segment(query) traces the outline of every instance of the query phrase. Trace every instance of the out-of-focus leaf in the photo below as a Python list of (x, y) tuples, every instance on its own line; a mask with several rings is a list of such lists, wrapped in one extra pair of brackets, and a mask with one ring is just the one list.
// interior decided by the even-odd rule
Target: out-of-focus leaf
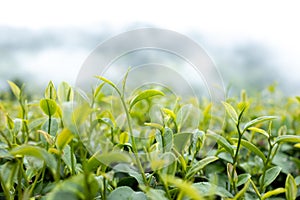
[(14, 83), (10, 81), (7, 81), (10, 86), (11, 89), (13, 93), (17, 99), (20, 99), (20, 95), (21, 91), (19, 87)]
[(172, 176), (164, 176), (163, 179), (168, 183), (175, 186), (183, 193), (190, 198), (196, 200), (204, 200), (204, 198), (198, 190), (191, 184), (182, 180), (183, 179), (176, 178)]
[(300, 136), (296, 135), (281, 135), (283, 136), (279, 136), (275, 139), (275, 143), (289, 142), (294, 143), (300, 143)]
[(199, 192), (205, 196), (217, 195), (224, 198), (229, 198), (233, 197), (231, 193), (229, 192), (224, 188), (213, 184), (208, 182), (198, 182), (200, 183), (196, 183), (192, 184)]
[(147, 198), (145, 194), (141, 192), (136, 192), (129, 187), (125, 186), (121, 186), (123, 187), (119, 187), (110, 193), (110, 195), (106, 198), (109, 200), (125, 199), (136, 200), (147, 200)]
[(72, 176), (72, 177), (57, 184), (53, 190), (48, 194), (47, 199), (48, 200), (54, 200), (81, 199), (85, 199), (89, 197), (90, 199), (94, 199), (99, 189), (99, 185), (97, 181), (94, 176), (95, 175), (89, 174), (88, 176), (84, 174), (78, 174), (80, 175)]
[(187, 132), (185, 133), (180, 133), (174, 134), (174, 147), (178, 152), (183, 153), (183, 152), (185, 148), (191, 141), (192, 133)]

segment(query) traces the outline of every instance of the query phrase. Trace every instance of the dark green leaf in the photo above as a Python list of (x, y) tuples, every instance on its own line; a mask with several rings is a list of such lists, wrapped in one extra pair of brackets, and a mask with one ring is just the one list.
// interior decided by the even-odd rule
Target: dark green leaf
[[(265, 174), (264, 182), (262, 183), (263, 185), (263, 187), (267, 187), (269, 185), (276, 179), (279, 174), (281, 170), (281, 168), (277, 166), (276, 166), (274, 167), (273, 167), (267, 170)], [(261, 176), (260, 181), (261, 183), (261, 180), (262, 176)]]

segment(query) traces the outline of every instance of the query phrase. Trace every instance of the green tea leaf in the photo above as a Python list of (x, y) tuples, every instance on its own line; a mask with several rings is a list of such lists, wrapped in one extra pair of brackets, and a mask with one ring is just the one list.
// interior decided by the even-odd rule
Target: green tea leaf
[(165, 191), (160, 189), (153, 189), (149, 187), (150, 188), (148, 188), (144, 190), (146, 193), (147, 197), (151, 200), (168, 200), (168, 198), (166, 198), (165, 193)]
[(66, 145), (71, 142), (74, 136), (72, 132), (66, 128), (62, 130), (58, 135), (56, 139), (56, 145), (59, 150), (63, 150)]
[(11, 89), (13, 93), (17, 99), (20, 99), (21, 90), (20, 89), (16, 84), (10, 81), (7, 81), (10, 86)]
[(251, 175), (247, 173), (246, 174), (242, 174), (238, 175), (238, 180), (236, 186), (238, 187), (246, 183), (251, 177)]
[(117, 87), (113, 82), (102, 76), (95, 76), (95, 78), (99, 79), (108, 84), (114, 88), (117, 89)]
[(173, 146), (173, 132), (170, 128), (166, 127), (165, 126), (162, 133), (159, 131), (156, 132), (156, 139), (159, 145), (159, 149), (163, 151), (163, 152), (167, 152), (171, 151), (171, 150)]
[[(51, 119), (50, 130), (50, 135), (52, 136), (56, 136), (59, 126), (57, 120), (54, 118)], [(49, 130), (49, 120), (46, 120), (42, 125), (42, 130), (48, 133), (49, 132), (48, 128)]]
[(223, 137), (220, 135), (213, 132), (209, 130), (208, 131), (206, 134), (206, 136), (213, 139), (220, 145), (229, 153), (230, 153), (232, 157), (234, 154), (234, 149), (230, 143)]
[(298, 143), (300, 142), (300, 136), (296, 135), (281, 135), (283, 136), (279, 136), (275, 139), (275, 143), (280, 143), (284, 142), (285, 144), (285, 142)]
[(47, 99), (51, 99), (55, 101), (57, 97), (57, 95), (55, 87), (52, 81), (50, 81), (45, 91), (45, 98)]
[(66, 82), (62, 82), (59, 86), (57, 92), (57, 96), (60, 103), (72, 101), (74, 96), (73, 90), (71, 86), (67, 83)]
[(269, 136), (268, 132), (262, 129), (255, 127), (249, 127), (248, 130), (259, 133), (263, 135), (268, 138), (269, 138)]
[(127, 132), (123, 132), (119, 135), (121, 136), (119, 138), (120, 144), (124, 144), (128, 142), (129, 140), (129, 134)]
[(112, 151), (105, 153), (101, 153), (99, 152), (94, 154), (93, 156), (88, 162), (90, 166), (89, 168), (91, 169), (100, 164), (105, 164), (103, 165), (110, 166), (111, 164), (120, 163), (130, 163), (133, 161), (129, 154), (127, 152), (117, 151)]
[(48, 200), (58, 200), (77, 199), (93, 199), (97, 196), (96, 195), (99, 190), (99, 185), (95, 178), (93, 174), (79, 174), (56, 184), (53, 190), (48, 194), (47, 199)]
[[(266, 158), (263, 152), (261, 152), (259, 148), (253, 144), (243, 139), (241, 139), (241, 145), (248, 149), (251, 153), (252, 152), (258, 156), (264, 161), (262, 162), (266, 162)], [(237, 142), (238, 140), (238, 138), (232, 138), (233, 141)]]
[(188, 180), (190, 179), (198, 172), (206, 166), (211, 163), (219, 159), (218, 158), (218, 157), (213, 156), (210, 156), (206, 157), (201, 160), (191, 167), (188, 171), (186, 175), (186, 179)]
[(248, 180), (242, 189), (234, 196), (233, 200), (238, 200), (243, 199), (243, 197), (245, 194), (249, 186), (250, 182), (249, 180)]
[(150, 161), (151, 169), (154, 171), (160, 170), (162, 171), (167, 173), (165, 174), (175, 174), (176, 171), (177, 170), (172, 167), (175, 166), (171, 164), (175, 163), (176, 165), (176, 159), (175, 155), (171, 152), (166, 152), (166, 153), (155, 155), (156, 154), (151, 155), (151, 163)]
[(199, 192), (205, 196), (208, 196), (217, 195), (224, 198), (229, 198), (233, 197), (231, 193), (229, 192), (224, 188), (220, 186), (218, 186), (208, 182), (198, 182), (200, 183), (195, 183), (191, 185), (196, 188)]
[(3, 183), (7, 189), (9, 189), (13, 188), (14, 182), (15, 182), (17, 178), (18, 172), (19, 167), (17, 163), (12, 161), (8, 161), (3, 164), (2, 165), (0, 169), (0, 175), (3, 182), (1, 183), (1, 187)]
[(55, 158), (44, 149), (40, 147), (36, 146), (34, 146), (23, 144), (25, 145), (23, 145), (16, 147), (10, 151), (11, 154), (15, 156), (19, 155), (24, 156), (32, 156), (44, 161), (51, 171), (52, 171), (54, 175), (56, 171), (56, 166), (57, 164)]
[(170, 128), (166, 127), (164, 130), (162, 135), (163, 141), (164, 147), (163, 145), (164, 151), (164, 152), (168, 152), (171, 151), (171, 150), (173, 146), (173, 132)]
[(145, 126), (147, 126), (155, 128), (161, 131), (163, 131), (163, 126), (161, 124), (155, 123), (144, 123)]
[(194, 200), (204, 200), (204, 199), (198, 190), (191, 184), (178, 178), (170, 176), (164, 176), (163, 179), (168, 183), (175, 186), (183, 193), (190, 198)]
[(193, 134), (188, 132), (184, 133), (180, 133), (174, 134), (174, 147), (178, 152), (183, 153), (183, 152), (186, 147), (186, 146), (190, 144), (192, 138), (191, 138)]
[[(274, 167), (273, 167), (267, 170), (265, 174), (264, 182), (262, 183), (260, 184), (262, 184), (264, 188), (271, 184), (276, 178), (279, 174), (281, 170), (281, 168), (277, 166), (276, 166)], [(260, 182), (263, 181), (261, 180), (262, 176), (261, 175)]]
[(164, 96), (164, 93), (158, 90), (154, 89), (147, 89), (149, 90), (145, 90), (139, 93), (134, 97), (133, 98), (130, 102), (129, 105), (129, 111), (131, 111), (131, 110), (135, 104), (142, 100), (147, 99), (151, 97), (158, 96), (156, 95)]
[(0, 131), (2, 131), (6, 128), (7, 124), (7, 117), (5, 116), (7, 116), (0, 108)]
[(295, 180), (291, 174), (288, 174), (287, 179), (286, 177), (285, 187), (285, 191), (286, 199), (289, 200), (295, 200), (297, 196), (297, 185)]
[(165, 108), (160, 109), (166, 114), (170, 116), (173, 120), (176, 120), (176, 116), (174, 112), (172, 110)]
[(134, 200), (147, 200), (147, 198), (145, 194), (141, 192), (136, 192), (129, 187), (127, 186), (121, 186), (123, 187), (119, 187), (110, 193), (110, 194), (107, 198), (107, 200), (127, 199)]
[(238, 115), (234, 108), (228, 103), (226, 102), (222, 102), (222, 103), (224, 106), (227, 113), (230, 117), (235, 123), (236, 125), (238, 121)]
[(40, 102), (40, 106), (44, 113), (49, 116), (49, 117), (54, 115), (56, 113), (57, 109), (57, 105), (55, 101), (51, 99), (42, 99)]
[(285, 192), (286, 190), (283, 188), (278, 188), (267, 192), (263, 195), (262, 195), (261, 199), (264, 200), (272, 196), (274, 196)]
[(248, 128), (260, 123), (267, 121), (268, 121), (278, 118), (275, 116), (262, 116), (257, 118), (253, 120), (252, 120), (244, 125), (243, 131), (246, 131)]

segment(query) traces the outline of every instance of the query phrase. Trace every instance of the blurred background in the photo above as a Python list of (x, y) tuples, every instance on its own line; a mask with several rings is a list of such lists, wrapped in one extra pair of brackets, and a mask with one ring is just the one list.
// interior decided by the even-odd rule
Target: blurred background
[(82, 64), (87, 57), (99, 44), (112, 37), (123, 32), (139, 28), (151, 27), (169, 29), (185, 35), (194, 40), (205, 49), (222, 75), (225, 86), (230, 87), (233, 92), (245, 89), (253, 92), (262, 90), (274, 83), (285, 95), (300, 95), (300, 58), (300, 30), (297, 23), (300, 18), (299, 7), (297, 1), (234, 1), (230, 0), (226, 1), (161, 1), (156, 0), (148, 1), (135, 0), (121, 1), (112, 0), (108, 1), (60, 1), (56, 0), (48, 1), (27, 0), (23, 1), (12, 0), (10, 1), (1, 1), (0, 12), (0, 90), (8, 90), (7, 80), (11, 80), (20, 84), (25, 83), (28, 90), (35, 91), (46, 86), (49, 80), (59, 83), (65, 81), (74, 84)]

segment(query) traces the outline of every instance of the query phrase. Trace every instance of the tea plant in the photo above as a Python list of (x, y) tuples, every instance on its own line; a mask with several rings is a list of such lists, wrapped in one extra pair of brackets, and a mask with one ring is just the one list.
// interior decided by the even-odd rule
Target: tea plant
[(198, 100), (191, 98), (176, 97), (164, 88), (159, 88), (152, 85), (144, 86), (130, 94), (126, 90), (127, 73), (120, 87), (103, 76), (95, 76), (101, 83), (89, 93), (85, 93), (72, 87), (63, 81), (57, 88), (50, 81), (44, 93), (44, 97), (37, 100), (28, 101), (24, 91), (24, 87), (20, 88), (12, 82), (8, 82), (16, 101), (1, 98), (0, 109), (0, 168), (1, 198), (10, 199), (156, 199), (175, 199), (282, 199), (293, 200), (299, 197), (300, 143), (299, 129), (300, 121), (300, 97), (280, 97), (274, 88), (259, 94), (252, 99), (243, 90), (240, 97), (229, 97), (220, 105), (214, 105), (207, 99)]

